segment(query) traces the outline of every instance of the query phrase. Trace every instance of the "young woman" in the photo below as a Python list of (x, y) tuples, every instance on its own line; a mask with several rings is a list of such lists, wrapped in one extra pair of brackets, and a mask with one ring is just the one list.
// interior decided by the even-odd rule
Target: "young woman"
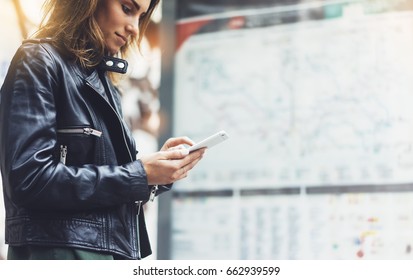
[(119, 94), (112, 81), (117, 72), (124, 73), (128, 63), (122, 59), (129, 48), (140, 42), (147, 23), (159, 0), (48, 0), (46, 18), (34, 39), (26, 40), (17, 51), (0, 92), (0, 165), (2, 173), (6, 214), (6, 241), (9, 245), (8, 259), (140, 259), (152, 254), (146, 230), (142, 204), (162, 192), (170, 189), (172, 183), (185, 177), (202, 157), (204, 149), (188, 154), (187, 149), (182, 148), (184, 144), (193, 145), (192, 141), (186, 137), (170, 138), (163, 146), (159, 152), (136, 159), (137, 148), (130, 132), (122, 118)]

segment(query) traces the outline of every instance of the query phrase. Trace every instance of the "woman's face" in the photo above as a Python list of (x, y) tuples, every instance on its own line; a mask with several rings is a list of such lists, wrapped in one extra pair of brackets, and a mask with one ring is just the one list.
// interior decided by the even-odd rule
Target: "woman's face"
[(111, 56), (118, 53), (121, 47), (131, 40), (131, 37), (137, 37), (139, 34), (139, 21), (146, 13), (150, 5), (151, 0), (101, 0), (99, 3), (96, 14), (96, 20), (103, 33), (106, 47)]

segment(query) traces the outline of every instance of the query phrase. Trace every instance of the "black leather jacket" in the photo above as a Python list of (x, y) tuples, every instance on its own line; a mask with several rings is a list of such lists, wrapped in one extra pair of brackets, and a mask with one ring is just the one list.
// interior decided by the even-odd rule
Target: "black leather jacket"
[(112, 83), (108, 82), (109, 95), (105, 95), (105, 88), (96, 69), (88, 72), (63, 57), (48, 40), (31, 40), (21, 45), (13, 59), (0, 93), (0, 163), (3, 181), (6, 216), (6, 243), (16, 246), (25, 245), (63, 246), (87, 249), (113, 254), (130, 259), (139, 259), (151, 254), (143, 213), (139, 201), (148, 201), (150, 191), (145, 171), (141, 162), (136, 159), (135, 143), (128, 128), (123, 121), (118, 93)]

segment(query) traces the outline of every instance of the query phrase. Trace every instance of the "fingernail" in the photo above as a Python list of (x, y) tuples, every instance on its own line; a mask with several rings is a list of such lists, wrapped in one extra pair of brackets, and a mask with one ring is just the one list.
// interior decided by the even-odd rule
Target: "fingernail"
[(189, 154), (189, 150), (185, 148), (186, 149), (181, 149), (181, 155), (184, 156), (188, 155)]

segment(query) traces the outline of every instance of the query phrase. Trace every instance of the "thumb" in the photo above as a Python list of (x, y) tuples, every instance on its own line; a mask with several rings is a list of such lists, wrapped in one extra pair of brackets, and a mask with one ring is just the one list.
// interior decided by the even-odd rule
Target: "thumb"
[(185, 148), (183, 149), (178, 149), (165, 151), (163, 152), (165, 159), (179, 159), (183, 158), (189, 154), (189, 150)]
[(186, 149), (186, 147), (185, 146), (181, 144), (181, 145), (176, 146), (168, 148), (168, 150), (173, 150), (182, 149)]

